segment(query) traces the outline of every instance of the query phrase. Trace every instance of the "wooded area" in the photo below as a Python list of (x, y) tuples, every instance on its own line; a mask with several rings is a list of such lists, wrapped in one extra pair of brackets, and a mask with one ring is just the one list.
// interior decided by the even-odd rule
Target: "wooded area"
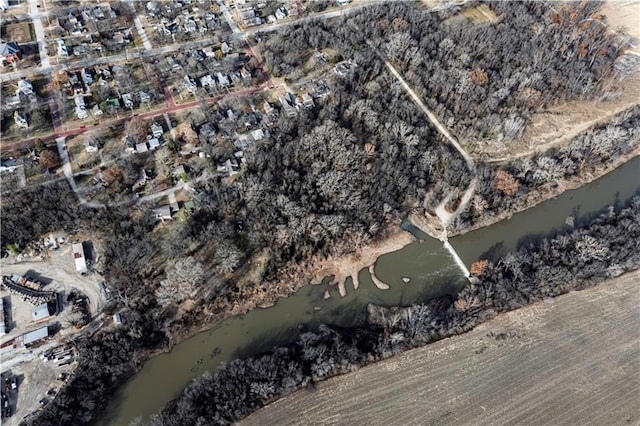
[(234, 361), (202, 376), (186, 389), (181, 396), (153, 418), (152, 425), (231, 424), (274, 399), (330, 376), (347, 372), (366, 364), (453, 335), (462, 333), (496, 315), (543, 299), (582, 289), (640, 266), (640, 197), (635, 197), (630, 206), (617, 213), (611, 209), (588, 226), (506, 255), (496, 264), (490, 264), (480, 276), (459, 293), (456, 299), (444, 298), (405, 308), (387, 308), (370, 305), (368, 324), (364, 328), (343, 329), (322, 325), (318, 331), (302, 333), (295, 343), (260, 356)]
[(517, 211), (527, 207), (531, 195), (539, 192), (546, 193), (558, 186), (559, 182), (600, 169), (609, 164), (613, 164), (622, 157), (632, 152), (640, 145), (640, 106), (636, 105), (618, 114), (607, 124), (599, 125), (577, 136), (566, 145), (559, 148), (552, 148), (541, 154), (515, 160), (503, 165), (478, 163), (477, 172), (479, 177), (475, 195), (465, 211), (461, 213), (451, 225), (452, 231), (458, 232), (465, 230), (481, 221), (485, 221), (506, 211)]

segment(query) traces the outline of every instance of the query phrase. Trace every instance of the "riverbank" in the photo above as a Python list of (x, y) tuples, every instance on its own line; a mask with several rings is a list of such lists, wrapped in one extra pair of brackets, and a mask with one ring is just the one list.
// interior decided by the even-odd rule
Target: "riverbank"
[[(637, 423), (640, 419), (635, 398), (640, 391), (636, 361), (640, 355), (640, 317), (637, 312), (640, 296), (636, 285), (640, 277), (639, 269), (585, 290), (570, 293), (499, 315), (464, 334), (441, 340), (320, 383), (312, 390), (301, 390), (271, 403), (238, 423), (245, 426), (268, 424), (290, 425), (299, 424), (402, 424), (421, 423), (460, 424), (536, 423), (543, 415), (547, 422), (562, 418), (567, 423), (582, 423), (587, 419), (596, 423)], [(602, 359), (618, 368), (602, 368)]]
[[(636, 149), (601, 168), (571, 177), (571, 178), (548, 183), (529, 193), (523, 203), (516, 208), (503, 211), (496, 215), (492, 216), (485, 215), (484, 217), (471, 225), (467, 225), (461, 228), (451, 228), (447, 230), (447, 234), (451, 237), (462, 235), (475, 230), (493, 225), (514, 215), (534, 207), (548, 200), (556, 197), (567, 191), (575, 189), (592, 182), (602, 177), (635, 158), (640, 156), (640, 145)], [(418, 227), (418, 223), (412, 223)]]
[[(490, 270), (478, 280), (467, 285), (454, 300), (450, 297), (432, 298), (425, 304), (414, 304), (400, 309), (368, 304), (370, 313), (372, 308), (380, 311), (376, 319), (369, 315), (367, 323), (348, 328), (327, 326), (300, 335), (297, 340), (221, 366), (212, 374), (199, 377), (175, 400), (162, 411), (157, 424), (191, 424), (197, 419), (222, 419), (226, 422), (233, 423), (279, 397), (331, 377), (354, 371), (359, 367), (447, 337), (464, 334), (503, 313), (516, 310), (538, 302), (554, 302), (562, 295), (595, 286), (640, 266), (640, 258), (637, 254), (640, 229), (636, 220), (640, 207), (636, 200), (618, 212), (602, 213), (586, 227), (568, 231), (547, 244), (530, 245), (518, 251), (512, 262), (489, 265)], [(593, 333), (593, 327), (589, 327), (589, 333), (597, 339), (600, 333)], [(606, 316), (607, 312), (598, 311), (598, 315)], [(504, 341), (508, 335), (495, 340)]]
[[(315, 257), (304, 263), (287, 268), (281, 274), (281, 278), (276, 282), (262, 284), (246, 290), (240, 294), (230, 307), (220, 304), (201, 307), (202, 311), (197, 326), (187, 326), (170, 332), (170, 345), (161, 351), (155, 352), (150, 356), (171, 351), (177, 343), (214, 328), (230, 317), (245, 314), (253, 309), (271, 307), (279, 300), (288, 297), (309, 284), (316, 285), (322, 284), (324, 278), (333, 277), (326, 285), (325, 298), (337, 293), (344, 298), (348, 290), (346, 280), (351, 277), (353, 290), (359, 287), (358, 272), (369, 267), (382, 255), (399, 250), (416, 241), (414, 236), (408, 232), (403, 230), (399, 221), (393, 221), (386, 226), (378, 239), (353, 253), (338, 257)], [(498, 215), (484, 218), (474, 224), (461, 229), (453, 229), (448, 232), (450, 237), (487, 227), (509, 218), (513, 215), (534, 207), (567, 191), (581, 187), (602, 177), (640, 155), (640, 146), (633, 151), (602, 168), (549, 185), (530, 193), (522, 205), (515, 209), (502, 212)], [(413, 211), (408, 216), (409, 222), (428, 235), (434, 234), (435, 239), (444, 234), (442, 228), (437, 225), (438, 217), (432, 216), (430, 221)], [(334, 293), (336, 287), (338, 291)]]
[[(302, 288), (309, 285), (326, 285), (325, 297), (332, 297), (333, 289), (337, 288), (339, 296), (344, 297), (349, 290), (346, 284), (350, 278), (354, 292), (359, 286), (359, 272), (372, 266), (380, 256), (399, 250), (414, 242), (415, 238), (411, 233), (402, 229), (401, 220), (397, 219), (386, 225), (377, 240), (363, 246), (355, 252), (337, 257), (316, 256), (303, 263), (289, 267), (282, 271), (278, 282), (264, 283), (243, 291), (229, 307), (216, 304), (202, 307), (201, 322), (195, 326), (187, 326), (171, 332), (169, 345), (161, 351), (153, 352), (150, 356), (169, 352), (179, 343), (200, 333), (213, 329), (228, 318), (245, 314), (254, 309), (269, 309), (279, 300), (289, 297)], [(326, 277), (333, 277), (326, 283)]]

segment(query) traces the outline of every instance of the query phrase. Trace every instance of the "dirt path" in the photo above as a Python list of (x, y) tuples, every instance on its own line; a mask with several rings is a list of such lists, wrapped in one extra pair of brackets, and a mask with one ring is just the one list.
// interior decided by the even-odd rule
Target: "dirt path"
[[(473, 158), (465, 151), (456, 139), (452, 136), (448, 130), (438, 119), (432, 111), (427, 108), (418, 95), (408, 84), (389, 61), (385, 60), (385, 64), (392, 74), (401, 84), (410, 97), (447, 141), (452, 144), (464, 159), (467, 165), (468, 170), (474, 176), (463, 195), (455, 211), (449, 212), (446, 208), (451, 196), (445, 198), (436, 208), (435, 212), (441, 223), (443, 230), (440, 236), (435, 236), (443, 241), (447, 241), (447, 228), (456, 215), (463, 211), (474, 195), (477, 185), (477, 177), (475, 174), (475, 166)], [(382, 55), (374, 45), (369, 42), (369, 46), (381, 57), (384, 59)], [(424, 231), (426, 232), (433, 227), (429, 226)], [(413, 225), (418, 226), (418, 222)]]
[[(636, 75), (626, 86), (628, 90), (623, 99), (612, 105), (608, 103), (573, 102), (565, 107), (559, 108), (555, 111), (534, 116), (534, 122), (528, 128), (522, 141), (528, 141), (527, 146), (533, 145), (533, 148), (518, 151), (506, 156), (485, 159), (486, 163), (503, 163), (545, 152), (551, 148), (563, 146), (579, 135), (598, 125), (608, 123), (614, 116), (636, 104), (640, 98), (640, 75)], [(589, 113), (576, 116), (576, 111), (581, 108), (590, 109)], [(548, 142), (539, 144), (533, 141), (537, 139), (549, 139), (553, 139)], [(545, 131), (538, 130), (538, 128), (546, 127)], [(532, 135), (541, 132), (538, 137)]]
[(640, 275), (638, 270), (587, 290), (572, 293), (501, 315), (463, 335), (447, 339), (319, 384), (315, 390), (302, 390), (273, 403), (238, 424), (245, 425), (277, 424), (282, 425), (324, 424), (377, 425), (433, 424), (444, 425), (548, 424), (561, 425), (639, 424), (640, 420), (640, 316), (637, 308), (640, 303), (640, 293), (637, 287)]
[(397, 80), (398, 80), (414, 102), (428, 118), (429, 120), (437, 129), (455, 148), (465, 160), (470, 170), (474, 170), (474, 162), (470, 155), (468, 155), (455, 138), (451, 135), (449, 131), (427, 107), (416, 93), (406, 82), (389, 61), (385, 60), (385, 64)]

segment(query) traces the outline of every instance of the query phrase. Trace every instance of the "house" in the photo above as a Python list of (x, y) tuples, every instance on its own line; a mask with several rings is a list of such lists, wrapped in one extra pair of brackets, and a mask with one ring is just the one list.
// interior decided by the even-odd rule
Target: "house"
[(185, 33), (197, 32), (197, 26), (194, 20), (190, 18), (188, 19), (187, 19), (184, 25), (184, 29)]
[(176, 167), (175, 167), (172, 172), (172, 176), (176, 178), (181, 178), (181, 176), (186, 175), (186, 171), (184, 167), (184, 165), (180, 165)]
[(240, 150), (245, 150), (255, 141), (251, 138), (250, 138), (246, 135), (240, 135), (238, 139), (233, 143), (236, 148)]
[(87, 140), (86, 139), (85, 144), (86, 152), (91, 153), (98, 152), (99, 148), (97, 141), (92, 138)]
[(336, 75), (340, 76), (344, 76), (348, 74), (351, 69), (351, 64), (348, 62), (342, 62), (340, 63), (339, 63), (334, 67), (334, 71)]
[(20, 50), (18, 44), (15, 42), (10, 42), (6, 43), (0, 43), (0, 55), (5, 63), (12, 63), (20, 59)]
[(217, 80), (220, 87), (226, 87), (230, 85), (230, 83), (228, 77), (224, 75), (220, 72), (217, 72), (216, 75)]
[(122, 100), (125, 107), (126, 108), (133, 108), (134, 105), (132, 96), (130, 93), (126, 93), (121, 95)]
[(117, 314), (114, 314), (112, 318), (113, 318), (114, 325), (116, 325), (117, 326), (122, 324), (122, 320), (120, 314), (116, 313)]
[(247, 10), (245, 10), (240, 12), (240, 16), (246, 26), (250, 26), (254, 25), (255, 20), (256, 16), (256, 12), (251, 8)]
[(103, 78), (108, 80), (109, 79), (113, 76), (112, 75), (111, 71), (107, 68), (103, 69), (99, 72), (101, 73)]
[(140, 143), (136, 144), (136, 152), (140, 153), (149, 151), (148, 150), (148, 147), (146, 142), (142, 142), (144, 143)]
[(95, 7), (93, 11), (93, 16), (97, 19), (99, 20), (104, 18), (105, 16), (104, 12), (103, 11), (100, 7)]
[(120, 103), (117, 98), (109, 98), (111, 99), (107, 99), (105, 102), (106, 105), (114, 108), (115, 109), (120, 109), (121, 106)]
[(79, 45), (73, 47), (73, 54), (76, 56), (84, 56), (88, 54), (90, 52), (90, 48), (85, 44), (79, 44)]
[(171, 192), (168, 196), (169, 205), (171, 212), (176, 212), (179, 210), (179, 206), (174, 192)]
[(297, 112), (293, 105), (290, 102), (290, 94), (286, 94), (288, 95), (280, 96), (279, 100), (283, 108), (286, 115), (291, 118), (296, 116)]
[(187, 213), (191, 213), (195, 208), (195, 205), (193, 201), (190, 200), (186, 202), (183, 205), (184, 208)]
[(19, 95), (16, 95), (12, 96), (8, 96), (3, 99), (3, 102), (5, 106), (10, 107), (16, 106), (20, 104), (21, 100)]
[(33, 87), (30, 81), (25, 78), (24, 78), (20, 80), (19, 80), (17, 86), (18, 84), (18, 87), (16, 91), (16, 95), (20, 94), (21, 93), (27, 96), (32, 95), (33, 93)]
[(161, 138), (164, 132), (163, 127), (156, 122), (155, 122), (151, 124), (151, 131), (153, 135), (156, 138)]
[(302, 102), (304, 106), (308, 108), (312, 108), (314, 106), (314, 102), (312, 97), (311, 97), (309, 93), (307, 93), (302, 96)]
[(221, 45), (221, 51), (226, 55), (232, 52), (233, 48), (226, 42), (223, 42)]
[(240, 71), (241, 78), (247, 82), (251, 80), (252, 76), (250, 72), (245, 68), (243, 67)]
[(139, 98), (141, 103), (147, 103), (151, 101), (151, 96), (147, 93), (143, 91), (140, 91), (139, 94)]
[(270, 115), (274, 110), (274, 109), (270, 104), (269, 102), (265, 101), (263, 105), (264, 110), (266, 115)]
[(200, 78), (200, 83), (202, 87), (215, 87), (216, 85), (215, 79), (210, 75), (206, 75)]
[(89, 85), (93, 83), (93, 78), (90, 72), (87, 71), (84, 67), (81, 71), (81, 77), (83, 81), (86, 85)]
[(121, 32), (117, 32), (113, 34), (112, 39), (113, 43), (118, 44), (123, 44), (127, 41), (129, 40), (125, 40), (125, 35)]
[(87, 268), (84, 250), (82, 243), (77, 243), (72, 245), (72, 249), (75, 265), (77, 272), (82, 273), (87, 272)]
[(287, 17), (288, 13), (287, 9), (283, 6), (281, 6), (276, 10), (275, 15), (276, 19), (283, 19)]
[(36, 323), (40, 323), (48, 320), (51, 316), (47, 303), (42, 303), (31, 310), (32, 316), (32, 321)]
[(234, 85), (237, 85), (241, 83), (242, 79), (240, 73), (236, 72), (232, 72), (234, 73), (229, 74), (231, 81)]
[(186, 89), (189, 93), (193, 93), (195, 92), (197, 88), (196, 84), (192, 78), (188, 75), (185, 75), (184, 80), (184, 85)]
[(216, 130), (214, 125), (210, 122), (205, 122), (199, 129), (199, 138), (201, 142), (206, 141), (216, 136)]
[(251, 132), (251, 135), (254, 141), (258, 141), (263, 139), (265, 135), (262, 129), (258, 129)]
[(5, 171), (12, 172), (23, 166), (24, 163), (22, 159), (9, 158), (9, 159), (4, 160), (0, 160), (0, 171)]
[(68, 56), (68, 52), (67, 48), (63, 39), (58, 39), (57, 41), (56, 39), (57, 45), (57, 54), (60, 56)]
[(25, 116), (20, 112), (16, 110), (14, 113), (14, 120), (17, 126), (22, 129), (25, 129), (29, 127), (29, 124)]
[(171, 209), (169, 205), (165, 205), (158, 208), (153, 209), (153, 211), (155, 215), (156, 220), (172, 220), (171, 213)]
[(160, 142), (159, 139), (151, 137), (150, 139), (149, 137), (147, 143), (148, 141), (149, 148), (150, 150), (154, 150), (158, 148), (160, 146)]
[(101, 116), (103, 113), (104, 112), (100, 109), (98, 104), (96, 104), (91, 110), (92, 115), (96, 117)]
[(75, 96), (74, 101), (76, 105), (75, 111), (78, 118), (82, 120), (87, 118), (88, 116), (83, 96), (79, 95)]

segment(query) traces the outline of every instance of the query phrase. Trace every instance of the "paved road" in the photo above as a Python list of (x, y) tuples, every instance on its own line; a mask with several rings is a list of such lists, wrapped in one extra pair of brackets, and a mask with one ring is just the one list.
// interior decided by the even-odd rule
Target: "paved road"
[(152, 46), (149, 40), (143, 25), (140, 20), (136, 10), (133, 4), (134, 0), (125, 0), (131, 7), (133, 14), (134, 23), (136, 27), (138, 33), (143, 43), (143, 47), (147, 50), (151, 50)]
[[(2, 82), (45, 74), (62, 69), (72, 69), (114, 63), (167, 54), (168, 53), (206, 47), (214, 44), (212, 39), (208, 38), (189, 42), (176, 43), (161, 47), (153, 48), (135, 48), (121, 54), (95, 58), (82, 59), (63, 63), (55, 66), (44, 66), (0, 74), (0, 81)], [(259, 33), (271, 32), (307, 21), (318, 19), (327, 19), (351, 13), (369, 5), (382, 2), (382, 0), (349, 7), (338, 10), (317, 14), (286, 22), (262, 26), (243, 32), (236, 25), (237, 33), (232, 26), (232, 33), (228, 38), (232, 40), (245, 39), (249, 36)]]
[(40, 13), (39, 12), (37, 6), (37, 0), (29, 0), (29, 14), (32, 19), (33, 24), (38, 45), (41, 65), (40, 66), (44, 69), (50, 68), (50, 64), (48, 55), (46, 50), (45, 41), (45, 35)]

